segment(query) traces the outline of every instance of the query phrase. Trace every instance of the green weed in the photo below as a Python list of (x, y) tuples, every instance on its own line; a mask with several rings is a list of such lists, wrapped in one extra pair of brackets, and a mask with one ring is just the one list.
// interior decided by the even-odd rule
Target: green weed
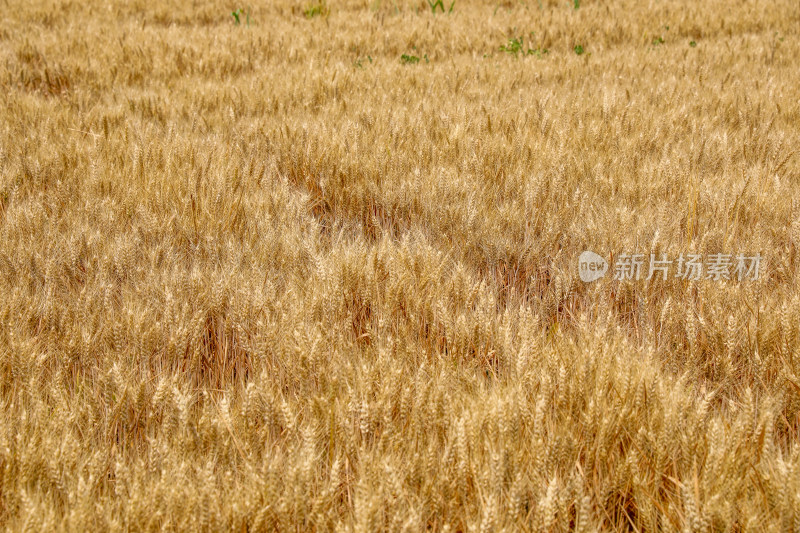
[[(436, 14), (437, 8), (440, 8), (442, 13), (446, 12), (445, 11), (445, 7), (443, 1), (444, 0), (437, 0), (433, 1), (431, 0), (427, 0), (429, 6), (430, 6), (432, 13)], [(457, 0), (453, 0), (450, 4), (447, 12), (452, 14), (456, 1)]]
[[(524, 55), (535, 55), (540, 58), (549, 52), (548, 49), (539, 47), (535, 49), (529, 48), (526, 50), (524, 46), (524, 41), (522, 37), (508, 39), (510, 40), (505, 44), (500, 46), (500, 51), (516, 56), (521, 53)], [(534, 34), (532, 31), (530, 35), (532, 38)]]
[(329, 8), (326, 0), (319, 0), (314, 3), (307, 6), (303, 11), (306, 18), (312, 18), (318, 16), (327, 16), (329, 13)]
[[(353, 64), (356, 68), (363, 69), (364, 67), (363, 60), (359, 56), (359, 58), (355, 60)], [(369, 54), (367, 57), (368, 62), (372, 65), (373, 59)]]
[(234, 19), (234, 25), (241, 25), (241, 17), (244, 13), (245, 16), (246, 24), (248, 27), (250, 24), (250, 16), (249, 11), (245, 12), (240, 8), (239, 8), (231, 12), (231, 14)]
[(427, 0), (428, 3), (431, 9), (432, 13), (436, 14), (436, 8), (439, 7), (441, 8), (442, 12), (444, 12), (444, 9), (443, 0), (437, 0), (434, 2), (430, 1), (432, 0)]
[(513, 38), (509, 39), (507, 44), (500, 46), (500, 51), (515, 55), (522, 51), (523, 45), (521, 36), (518, 38)]

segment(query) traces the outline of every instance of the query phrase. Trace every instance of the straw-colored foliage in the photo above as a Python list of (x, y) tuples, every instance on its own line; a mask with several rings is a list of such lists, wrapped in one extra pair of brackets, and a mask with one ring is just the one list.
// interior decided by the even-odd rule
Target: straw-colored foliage
[[(0, 524), (12, 530), (459, 531), (785, 531), (800, 528), (800, 153), (800, 5), (794, 0), (457, 1), (432, 4), (407, 0), (229, 3), (216, 1), (0, 0)], [(578, 280), (577, 257), (586, 248), (612, 259), (622, 253), (759, 253), (765, 258), (757, 281), (601, 280), (588, 285)]]

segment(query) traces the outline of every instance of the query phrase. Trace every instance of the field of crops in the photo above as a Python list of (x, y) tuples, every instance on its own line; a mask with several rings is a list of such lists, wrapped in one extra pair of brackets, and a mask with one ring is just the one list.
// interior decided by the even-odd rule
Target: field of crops
[[(241, 0), (0, 0), (0, 527), (14, 531), (799, 531), (800, 525), (800, 6), (796, 0), (501, 0)], [(589, 250), (606, 275), (586, 283), (578, 258)]]

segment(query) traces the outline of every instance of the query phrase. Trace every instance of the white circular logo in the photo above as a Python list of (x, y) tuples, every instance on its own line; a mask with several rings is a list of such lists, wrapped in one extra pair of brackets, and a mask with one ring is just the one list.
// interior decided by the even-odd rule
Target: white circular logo
[(581, 280), (588, 283), (596, 280), (604, 276), (608, 270), (608, 263), (603, 257), (591, 251), (588, 250), (581, 253), (578, 260), (579, 274)]

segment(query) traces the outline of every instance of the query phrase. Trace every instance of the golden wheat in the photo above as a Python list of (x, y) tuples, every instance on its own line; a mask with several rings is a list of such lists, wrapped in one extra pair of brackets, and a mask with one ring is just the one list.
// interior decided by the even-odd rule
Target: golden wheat
[[(3, 0), (0, 33), (0, 524), (11, 530), (464, 531), (800, 531), (800, 309), (797, 250), (800, 239), (800, 103), (797, 99), (800, 7), (794, 0), (607, 2), (457, 0), (452, 6), (411, 0), (341, 0), (234, 5), (215, 1), (98, 2)], [(758, 281), (611, 280), (585, 284), (577, 277), (576, 258), (585, 248), (608, 254), (761, 253), (765, 267)]]

